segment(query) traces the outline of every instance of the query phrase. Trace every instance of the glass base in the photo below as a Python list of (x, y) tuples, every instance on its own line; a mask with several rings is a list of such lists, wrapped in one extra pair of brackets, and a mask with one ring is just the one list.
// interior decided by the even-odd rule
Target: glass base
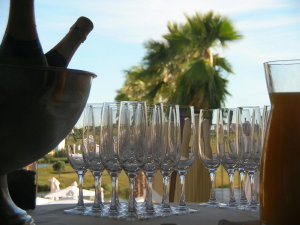
[(256, 211), (254, 212), (259, 211), (260, 207), (259, 204), (255, 204), (251, 205), (252, 204), (248, 205), (248, 210), (252, 211)]
[(75, 208), (64, 210), (64, 213), (69, 214), (80, 215), (84, 215), (85, 211), (86, 211), (86, 207), (83, 206), (81, 207), (76, 206)]
[(223, 204), (215, 201), (210, 201), (212, 202), (208, 201), (210, 202), (199, 203), (200, 206), (213, 207), (219, 207)]
[(246, 200), (241, 200), (237, 203), (240, 205), (248, 205), (250, 203)]
[(136, 212), (128, 212), (128, 204), (122, 201), (121, 206), (122, 210), (114, 211), (116, 212), (110, 212), (109, 207), (111, 203), (104, 203), (101, 211), (97, 211), (93, 210), (92, 206), (86, 207), (83, 209), (79, 209), (76, 207), (72, 209), (64, 210), (65, 213), (79, 215), (99, 217), (106, 218), (110, 218), (125, 221), (134, 221), (152, 219), (152, 218), (167, 217), (173, 215), (180, 215), (194, 213), (200, 210), (193, 209), (187, 206), (184, 210), (182, 207), (173, 205), (169, 208), (163, 210), (160, 204), (154, 204), (154, 212), (146, 212), (143, 203), (137, 203), (137, 208)]
[(249, 203), (246, 205), (240, 205), (240, 204), (235, 208), (239, 210), (249, 211), (258, 212), (260, 208), (258, 204), (250, 205)]
[(194, 213), (198, 211), (198, 210), (190, 208), (186, 206), (184, 207), (180, 206), (176, 208), (174, 213), (177, 215), (181, 215)]
[(95, 216), (101, 216), (104, 212), (108, 210), (107, 207), (108, 209), (108, 205), (106, 205), (102, 204), (101, 208), (96, 208), (92, 206), (90, 207), (86, 207), (85, 211), (84, 209), (84, 214), (82, 215)]
[(249, 208), (248, 204), (246, 205), (245, 205), (241, 204), (243, 205), (239, 204), (236, 208), (239, 210), (248, 210), (248, 206)]
[(189, 212), (189, 208), (185, 205), (179, 205), (176, 209), (177, 212)]
[(238, 204), (236, 203), (222, 203), (221, 205), (220, 203), (218, 207), (221, 208), (236, 209), (238, 209)]

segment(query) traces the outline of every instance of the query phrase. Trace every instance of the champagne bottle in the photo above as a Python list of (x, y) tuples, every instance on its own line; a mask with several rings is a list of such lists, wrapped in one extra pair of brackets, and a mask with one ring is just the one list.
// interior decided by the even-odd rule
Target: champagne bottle
[[(6, 28), (0, 47), (0, 63), (3, 64), (23, 65), (38, 66), (47, 66), (47, 62), (39, 40), (36, 28), (34, 10), (34, 0), (10, 0), (9, 16)], [(37, 172), (25, 169), (19, 169), (7, 174), (7, 180), (10, 196), (17, 206), (24, 209), (32, 209), (35, 207), (36, 191), (36, 173)], [(13, 79), (12, 82), (18, 82)]]
[(34, 10), (34, 0), (10, 0), (10, 5), (8, 22), (4, 36), (0, 46), (0, 63), (5, 64), (31, 65), (35, 65), (46, 66), (47, 62), (41, 46), (36, 28)]
[(78, 18), (78, 19), (70, 29), (70, 30), (66, 35), (58, 44), (45, 54), (48, 62), (49, 66), (63, 67), (67, 67), (71, 59), (76, 51), (80, 45), (80, 44), (84, 42), (87, 36), (93, 28), (93, 24), (92, 21), (87, 18), (82, 16), (83, 17)]

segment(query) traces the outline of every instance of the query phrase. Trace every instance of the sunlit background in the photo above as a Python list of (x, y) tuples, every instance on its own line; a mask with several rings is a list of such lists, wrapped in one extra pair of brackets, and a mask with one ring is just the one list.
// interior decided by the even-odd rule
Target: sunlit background
[[(45, 53), (52, 48), (68, 31), (71, 25), (81, 16), (86, 16), (92, 20), (95, 28), (76, 53), (68, 67), (72, 68), (86, 70), (96, 73), (99, 77), (94, 80), (89, 102), (113, 101), (116, 95), (116, 90), (121, 88), (124, 81), (124, 70), (140, 63), (144, 55), (144, 43), (149, 39), (159, 40), (166, 31), (168, 21), (179, 22), (185, 22), (184, 12), (191, 16), (196, 12), (205, 13), (210, 10), (230, 18), (239, 32), (243, 34), (244, 38), (229, 45), (225, 52), (214, 48), (231, 63), (235, 74), (228, 77), (231, 96), (227, 98), (226, 105), (230, 107), (252, 105), (258, 105), (262, 106), (269, 103), (264, 75), (263, 62), (272, 60), (300, 58), (300, 0), (254, 0), (250, 1), (236, 0), (155, 0), (113, 0), (109, 1), (101, 0), (35, 0), (36, 20), (40, 39)], [(0, 33), (2, 37), (7, 21), (9, 0), (0, 0)]]

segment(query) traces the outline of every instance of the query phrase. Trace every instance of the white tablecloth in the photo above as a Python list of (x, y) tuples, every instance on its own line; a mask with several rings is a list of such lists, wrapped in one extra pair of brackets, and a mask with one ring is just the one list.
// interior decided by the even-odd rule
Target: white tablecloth
[(66, 204), (52, 204), (48, 205), (37, 206), (37, 208), (29, 213), (35, 220), (36, 225), (93, 225), (98, 224), (117, 225), (141, 224), (142, 225), (160, 225), (164, 224), (173, 225), (218, 225), (221, 220), (228, 220), (234, 222), (242, 222), (239, 224), (246, 225), (258, 225), (259, 216), (257, 212), (253, 212), (237, 210), (203, 207), (198, 207), (200, 211), (195, 213), (184, 215), (175, 215), (167, 217), (161, 218), (156, 218), (148, 220), (132, 221), (122, 221), (114, 219), (94, 217), (88, 216), (76, 215), (72, 215), (63, 213), (63, 210), (75, 207), (74, 205)]

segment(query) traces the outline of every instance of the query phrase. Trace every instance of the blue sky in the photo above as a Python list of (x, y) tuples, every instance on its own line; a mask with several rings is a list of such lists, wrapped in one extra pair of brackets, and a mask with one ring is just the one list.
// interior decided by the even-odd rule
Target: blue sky
[[(232, 43), (225, 50), (213, 49), (229, 60), (233, 67), (235, 75), (228, 75), (229, 83), (228, 89), (231, 94), (227, 99), (226, 106), (230, 107), (256, 105), (262, 106), (269, 103), (263, 67), (263, 62), (272, 60), (300, 58), (300, 0), (254, 0), (248, 1), (238, 0), (125, 0), (35, 0), (36, 21), (39, 35), (45, 53), (60, 40), (68, 31), (71, 25), (81, 16), (89, 17), (94, 22), (94, 29), (86, 40), (79, 48), (69, 66), (70, 68), (91, 71), (99, 76), (93, 81), (89, 102), (113, 101), (117, 90), (122, 86), (125, 77), (123, 71), (139, 63), (144, 55), (144, 43), (150, 39), (159, 40), (166, 31), (166, 26), (168, 21), (184, 22), (184, 13), (192, 15), (197, 11), (203, 13), (211, 10), (229, 17), (237, 28), (244, 36), (242, 40)], [(2, 37), (7, 21), (9, 0), (1, 0), (0, 7), (0, 34)]]

